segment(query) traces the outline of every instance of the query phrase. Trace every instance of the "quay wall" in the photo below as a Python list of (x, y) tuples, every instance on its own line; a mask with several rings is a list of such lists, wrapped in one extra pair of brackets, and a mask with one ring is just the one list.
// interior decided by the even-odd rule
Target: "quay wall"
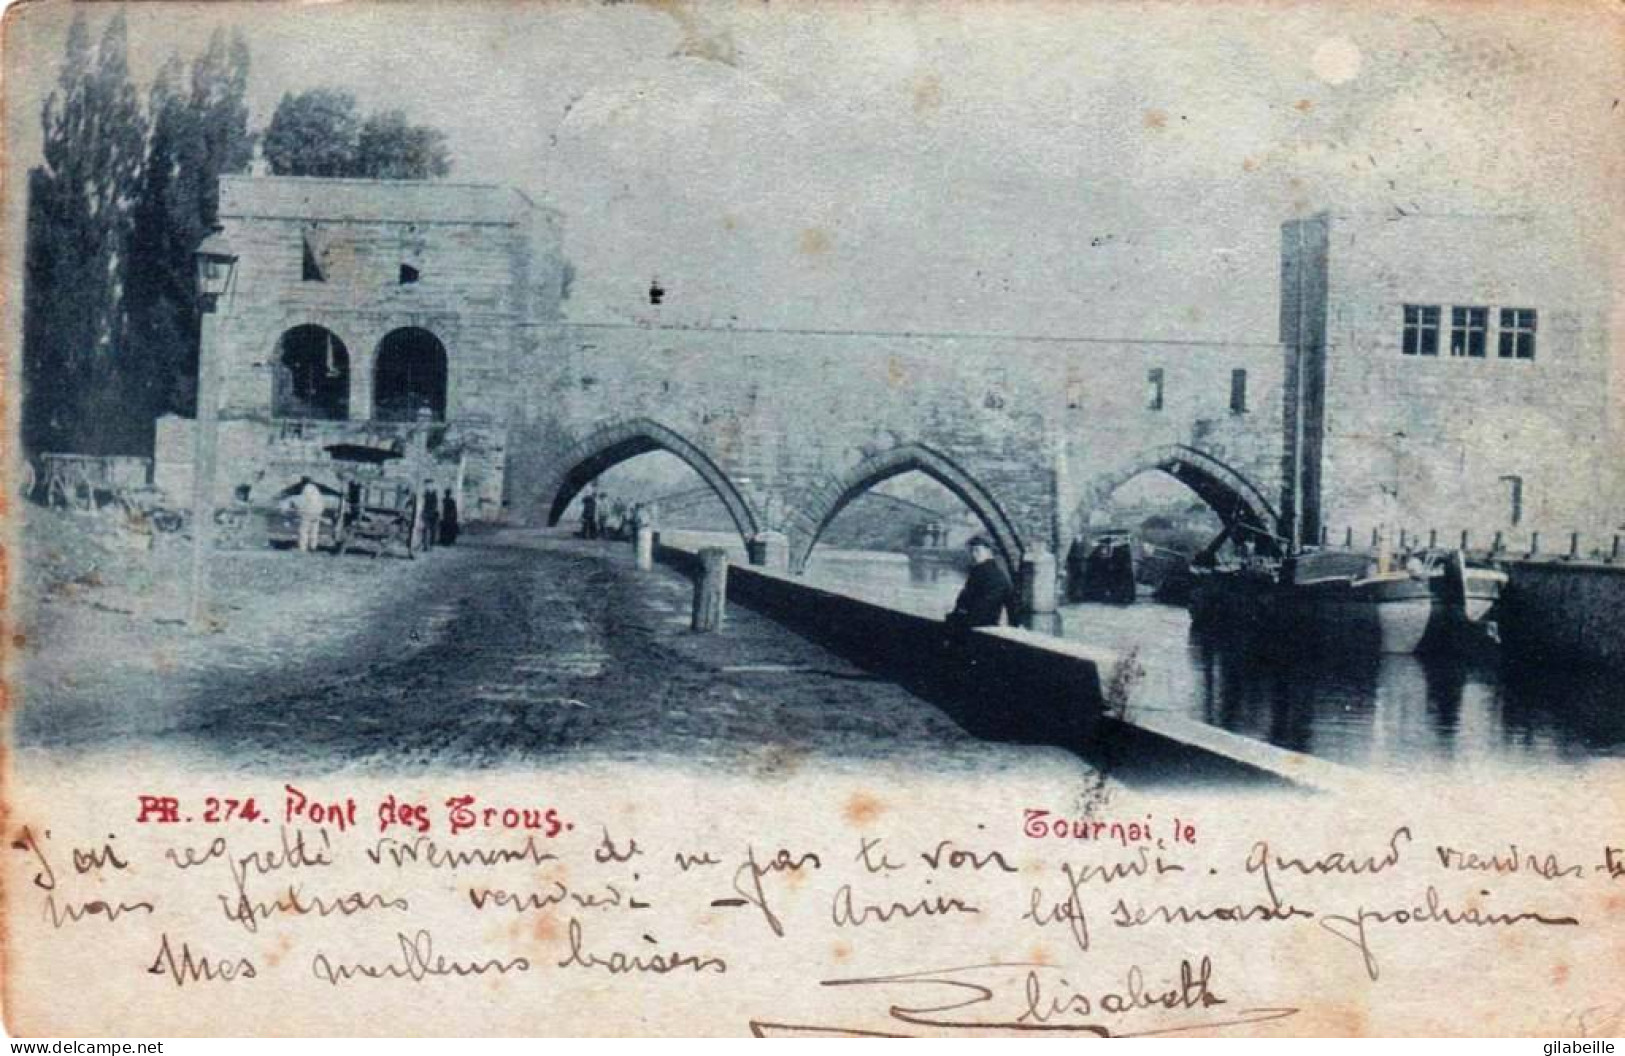
[[(1354, 786), (1354, 775), (1346, 768), (1163, 712), (1149, 711), (1114, 697), (1127, 695), (1119, 658), (1110, 651), (1015, 627), (978, 628), (950, 648), (943, 622), (812, 585), (794, 576), (750, 565), (728, 565), (727, 600), (757, 611), (935, 704), (975, 737), (995, 741), (1054, 745), (1075, 751), (1105, 771), (1130, 780), (1274, 781), (1317, 791), (1340, 792)], [(700, 563), (694, 551), (656, 541), (655, 560), (693, 576)]]
[(1528, 559), (1507, 563), (1510, 580), (1499, 618), (1505, 650), (1521, 660), (1557, 663), (1580, 663), (1625, 669), (1625, 564), (1578, 561)]
[[(951, 648), (946, 641), (943, 622), (811, 585), (792, 576), (745, 565), (728, 565), (727, 600), (762, 613), (858, 664), (944, 705), (954, 719), (975, 735), (995, 740), (1076, 746), (1088, 740), (1106, 710), (1102, 668), (1110, 667), (1111, 655), (1016, 629), (977, 630)], [(662, 544), (656, 546), (656, 559), (690, 575), (698, 571), (698, 556), (690, 550)]]

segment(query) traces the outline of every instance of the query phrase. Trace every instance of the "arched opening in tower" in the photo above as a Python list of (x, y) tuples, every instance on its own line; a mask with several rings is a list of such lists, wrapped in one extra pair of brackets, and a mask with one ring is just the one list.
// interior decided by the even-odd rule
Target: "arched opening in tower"
[(446, 419), (448, 369), (446, 348), (431, 331), (412, 326), (394, 330), (383, 339), (378, 350), (374, 375), (374, 417), (380, 420), (401, 422), (416, 421), (425, 416), (438, 422)]
[(278, 340), (273, 386), (273, 415), (278, 418), (341, 420), (348, 418), (350, 382), (349, 357), (347, 347), (335, 334), (321, 326), (308, 324), (290, 328)]

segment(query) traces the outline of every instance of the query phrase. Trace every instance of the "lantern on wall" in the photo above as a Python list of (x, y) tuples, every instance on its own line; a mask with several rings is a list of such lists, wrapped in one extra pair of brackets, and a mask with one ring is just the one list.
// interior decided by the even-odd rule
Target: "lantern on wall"
[(238, 257), (221, 231), (217, 230), (204, 239), (195, 252), (197, 286), (200, 297), (212, 300), (228, 290)]

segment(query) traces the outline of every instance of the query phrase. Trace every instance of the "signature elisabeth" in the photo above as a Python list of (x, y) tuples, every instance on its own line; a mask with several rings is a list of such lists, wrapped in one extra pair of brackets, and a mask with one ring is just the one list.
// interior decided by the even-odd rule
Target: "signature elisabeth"
[(1237, 1007), (1215, 987), (1212, 959), (1206, 956), (1181, 960), (1172, 970), (1150, 973), (1138, 965), (1131, 966), (1118, 978), (1103, 984), (1072, 982), (1079, 973), (1074, 969), (1034, 962), (992, 962), (896, 974), (823, 980), (823, 986), (872, 988), (892, 997), (885, 1029), (859, 1029), (840, 1026), (753, 1021), (750, 1027), (755, 1035), (902, 1036), (927, 1031), (934, 1033), (1041, 1033), (1104, 1037), (1150, 1036), (1201, 1032), (1258, 1024), (1293, 1016), (1298, 1009), (1282, 1007)]

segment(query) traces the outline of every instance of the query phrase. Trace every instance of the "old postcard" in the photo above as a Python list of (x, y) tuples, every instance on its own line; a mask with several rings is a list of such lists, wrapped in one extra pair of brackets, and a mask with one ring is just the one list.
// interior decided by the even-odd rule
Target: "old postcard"
[(6, 412), (4, 1026), (16, 1036), (545, 1035), (1603, 1036), (1625, 1034), (1625, 318), (1620, 307), (1625, 17), (1615, 3), (1532, 3), (78, 3), (42, 0), (8, 10), (4, 38)]

